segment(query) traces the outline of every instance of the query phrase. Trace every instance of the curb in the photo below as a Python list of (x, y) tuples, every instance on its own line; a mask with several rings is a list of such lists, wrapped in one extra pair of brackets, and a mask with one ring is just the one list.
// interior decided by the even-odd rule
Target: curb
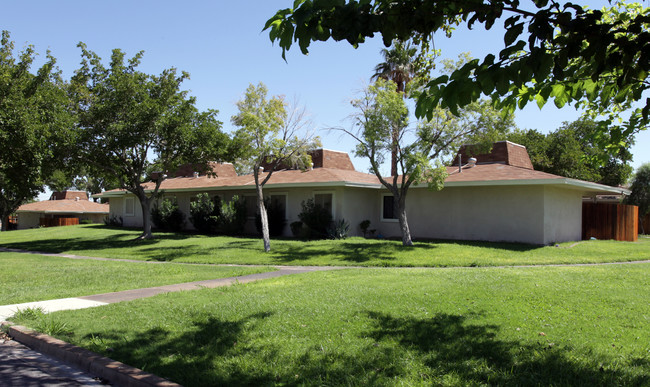
[(103, 379), (116, 386), (133, 387), (183, 387), (178, 384), (163, 378), (98, 354), (44, 334), (36, 332), (26, 327), (2, 323), (2, 326), (11, 338), (37, 351), (55, 358), (59, 360)]

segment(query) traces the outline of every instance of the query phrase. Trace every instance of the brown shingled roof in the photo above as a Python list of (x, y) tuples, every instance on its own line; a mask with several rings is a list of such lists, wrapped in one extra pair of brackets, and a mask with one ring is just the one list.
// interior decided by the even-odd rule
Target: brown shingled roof
[(50, 195), (50, 200), (76, 200), (78, 197), (78, 200), (88, 200), (87, 192), (83, 191), (75, 191), (68, 190), (60, 192), (53, 192), (51, 196)]
[(494, 143), (490, 153), (476, 154), (472, 154), (472, 145), (463, 145), (459, 150), (462, 164), (466, 164), (471, 156), (477, 159), (477, 163), (504, 163), (513, 166), (532, 170), (533, 166), (526, 149), (524, 146), (507, 141), (500, 141), (495, 143)]
[[(474, 156), (479, 159), (475, 167), (463, 167), (462, 172), (458, 172), (458, 167), (448, 167), (447, 171), (449, 175), (445, 182), (453, 184), (474, 183), (497, 184), (518, 181), (519, 183), (527, 181), (547, 181), (551, 183), (559, 183), (568, 179), (561, 176), (534, 170), (527, 153), (526, 148), (520, 145), (505, 141), (494, 143), (493, 151), (488, 154)], [(346, 153), (323, 150), (316, 150), (314, 160), (315, 168), (305, 171), (290, 169), (275, 171), (267, 184), (271, 187), (275, 185), (308, 186), (328, 185), (333, 186), (362, 186), (379, 188), (381, 184), (375, 175), (355, 171)], [(235, 176), (228, 176), (220, 175), (216, 178), (207, 176), (167, 178), (162, 183), (160, 189), (175, 191), (195, 191), (215, 189), (246, 189), (255, 187), (253, 175)], [(155, 187), (154, 183), (147, 183), (145, 189), (151, 190)], [(260, 179), (264, 178), (267, 174), (262, 172)], [(118, 193), (122, 190), (107, 191), (112, 192)], [(574, 184), (579, 181), (570, 179)], [(327, 165), (337, 166), (332, 169)], [(462, 147), (461, 153), (465, 151)], [(322, 152), (319, 156), (318, 151)]]
[(491, 164), (477, 164), (473, 168), (466, 167), (462, 168), (462, 172), (458, 172), (458, 167), (447, 167), (447, 171), (449, 175), (445, 182), (488, 181), (528, 180), (555, 179), (564, 179), (564, 177), (540, 171), (504, 164), (493, 163)]
[(25, 204), (19, 207), (16, 212), (33, 212), (56, 213), (100, 213), (109, 214), (109, 204), (102, 204), (93, 202), (86, 200), (48, 200), (46, 201), (42, 201)]

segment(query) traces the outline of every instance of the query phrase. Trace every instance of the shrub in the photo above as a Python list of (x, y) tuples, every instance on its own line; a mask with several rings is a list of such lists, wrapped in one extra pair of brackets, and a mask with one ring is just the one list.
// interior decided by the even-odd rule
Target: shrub
[(332, 222), (332, 216), (330, 211), (322, 206), (315, 203), (313, 199), (309, 199), (302, 202), (302, 211), (299, 215), (299, 219), (302, 221), (303, 225), (307, 227), (309, 231), (309, 237), (313, 237), (322, 238), (327, 236), (327, 231)]
[(359, 225), (360, 228), (363, 233), (364, 238), (368, 238), (368, 234), (373, 235), (376, 231), (376, 229), (369, 229), (371, 223), (370, 220), (363, 220)]
[(220, 214), (218, 217), (218, 232), (228, 235), (239, 235), (243, 234), (245, 225), (247, 220), (247, 213), (246, 204), (244, 200), (235, 195), (230, 202), (221, 202), (220, 207)]
[(301, 221), (295, 221), (290, 224), (290, 228), (293, 236), (296, 237), (300, 237), (301, 235), (302, 225), (303, 225)]
[(343, 219), (339, 219), (341, 220), (334, 222), (330, 228), (328, 228), (328, 238), (333, 239), (346, 239), (348, 236), (350, 224)]
[(197, 200), (190, 203), (190, 221), (198, 232), (207, 234), (216, 232), (218, 224), (218, 219), (220, 214), (221, 204), (219, 197), (215, 197), (214, 200), (210, 199), (208, 193), (202, 193), (197, 196)]
[[(282, 235), (284, 228), (286, 224), (285, 211), (284, 207), (279, 203), (273, 203), (268, 197), (264, 200), (267, 213), (269, 229), (269, 236), (278, 236)], [(260, 233), (262, 232), (261, 216), (258, 212), (255, 217), (255, 223), (257, 231)]]
[(163, 230), (174, 231), (179, 231), (183, 230), (185, 223), (185, 215), (180, 210), (176, 201), (174, 200), (165, 199), (160, 202), (155, 204), (151, 212), (151, 218), (156, 227)]
[(79, 221), (79, 224), (83, 224), (81, 225), (88, 224), (93, 224), (93, 221), (89, 219), (83, 219)]
[(120, 217), (114, 215), (113, 216), (104, 218), (104, 224), (108, 226), (114, 226), (121, 227), (123, 224), (123, 219), (120, 215)]

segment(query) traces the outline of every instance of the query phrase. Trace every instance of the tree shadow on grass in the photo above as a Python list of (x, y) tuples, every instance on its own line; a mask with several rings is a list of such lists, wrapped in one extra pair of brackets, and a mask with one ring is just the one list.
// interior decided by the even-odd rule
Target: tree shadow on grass
[(234, 385), (389, 385), (400, 384), (493, 385), (648, 385), (650, 377), (635, 358), (624, 364), (619, 360), (582, 358), (568, 347), (550, 346), (548, 342), (533, 343), (498, 339), (498, 326), (469, 322), (465, 315), (440, 314), (430, 318), (394, 317), (383, 312), (367, 311), (359, 314), (370, 321), (370, 328), (354, 340), (330, 346), (327, 339), (338, 332), (322, 332), (322, 337), (304, 337), (297, 331), (289, 337), (279, 337), (262, 322), (275, 314), (271, 312), (256, 313), (235, 321), (199, 316), (180, 334), (161, 328), (153, 328), (139, 334), (135, 340), (126, 341), (120, 331), (109, 335), (99, 331), (85, 337), (92, 341), (101, 336), (112, 349), (108, 354), (104, 348), (89, 348), (101, 351), (113, 358), (189, 386)]
[[(467, 323), (467, 316), (446, 314), (441, 314), (425, 319), (394, 317), (382, 312), (370, 311), (366, 314), (374, 321), (374, 329), (367, 334), (379, 342), (397, 342), (401, 348), (422, 358), (425, 365), (439, 375), (455, 375), (460, 385), (476, 385), (481, 384), (504, 385), (647, 385), (650, 381), (650, 375), (646, 372), (640, 375), (628, 371), (635, 366), (638, 359), (631, 359), (627, 365), (621, 365), (616, 369), (602, 367), (603, 358), (579, 359), (570, 347), (555, 344), (542, 339), (536, 343), (497, 339), (498, 326)], [(607, 359), (613, 363), (618, 361), (614, 359)]]
[(197, 315), (192, 324), (186, 326), (182, 334), (159, 327), (150, 329), (138, 334), (137, 338), (129, 341), (125, 340), (123, 333), (118, 331), (89, 333), (82, 338), (89, 342), (88, 348), (130, 365), (189, 386), (236, 385), (258, 385), (268, 380), (269, 376), (265, 371), (262, 376), (254, 374), (247, 375), (236, 367), (229, 370), (214, 370), (214, 359), (221, 357), (234, 357), (244, 355), (252, 350), (239, 342), (245, 331), (252, 330), (263, 320), (274, 314), (270, 312), (260, 312), (235, 321), (222, 320), (214, 317), (205, 318)]
[(124, 232), (122, 233), (114, 233), (98, 238), (54, 238), (21, 242), (0, 242), (0, 247), (15, 248), (30, 251), (39, 251), (53, 253), (75, 252), (75, 251), (131, 248), (143, 246), (152, 246), (166, 240), (182, 240), (193, 237), (189, 234), (175, 233), (154, 234), (154, 239), (135, 239), (134, 233)]
[(393, 266), (393, 262), (397, 261), (400, 254), (412, 252), (417, 252), (423, 254), (430, 254), (438, 246), (422, 243), (418, 243), (413, 246), (402, 246), (390, 241), (374, 241), (370, 243), (363, 241), (346, 240), (342, 241), (333, 241), (329, 244), (323, 245), (316, 242), (312, 244), (308, 242), (299, 242), (295, 244), (278, 246), (272, 251), (273, 257), (279, 263), (298, 262), (312, 260), (322, 260), (325, 255), (330, 263), (335, 264), (339, 262), (343, 264), (358, 264), (371, 263), (377, 266)]

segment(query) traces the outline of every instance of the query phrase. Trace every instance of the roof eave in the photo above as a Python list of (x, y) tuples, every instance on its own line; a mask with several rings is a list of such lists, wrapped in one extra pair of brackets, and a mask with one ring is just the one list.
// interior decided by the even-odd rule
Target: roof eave
[[(580, 189), (595, 193), (604, 193), (629, 195), (630, 191), (626, 189), (618, 187), (613, 187), (601, 184), (574, 179), (566, 178), (551, 178), (547, 179), (524, 179), (502, 180), (468, 181), (445, 182), (444, 187), (486, 186), (501, 186), (524, 185), (545, 185), (564, 186), (570, 189)], [(418, 185), (418, 187), (426, 187), (426, 185)]]
[[(380, 189), (382, 185), (378, 183), (368, 183), (349, 181), (334, 181), (330, 182), (319, 182), (297, 183), (269, 183), (264, 185), (264, 188), (270, 189), (295, 188), (332, 187), (347, 187)], [(170, 193), (175, 192), (216, 191), (241, 190), (255, 190), (255, 184), (246, 184), (244, 185), (212, 186), (184, 188), (162, 188), (158, 190), (161, 192), (166, 192)], [(93, 198), (112, 198), (125, 196), (130, 192), (126, 191), (110, 191), (99, 194), (92, 195)], [(153, 190), (145, 190), (145, 192), (150, 192)]]

